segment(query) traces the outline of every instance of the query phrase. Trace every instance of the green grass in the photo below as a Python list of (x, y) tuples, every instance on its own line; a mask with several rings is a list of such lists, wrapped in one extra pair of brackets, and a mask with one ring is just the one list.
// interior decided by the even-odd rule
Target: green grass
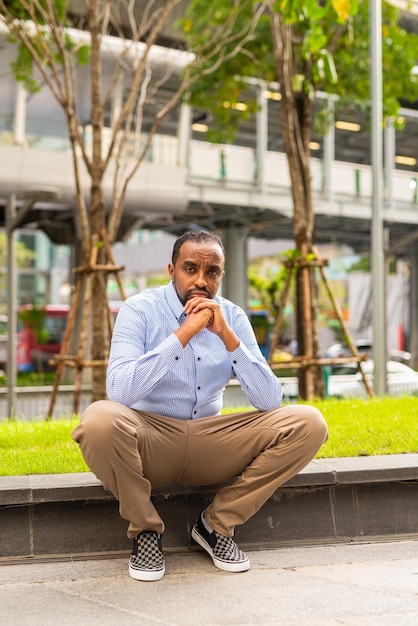
[[(418, 453), (418, 398), (385, 398), (385, 399), (345, 400), (333, 400), (319, 401), (314, 403), (322, 412), (328, 424), (330, 437), (318, 453), (317, 458), (383, 455), (399, 453)], [(0, 475), (14, 475), (82, 472), (89, 471), (82, 458), (77, 445), (71, 438), (71, 432), (78, 422), (78, 418), (34, 422), (10, 421), (0, 423)]]
[(318, 458), (384, 455), (389, 454), (418, 453), (418, 398), (409, 397), (402, 398), (331, 400), (314, 403), (322, 412), (328, 424), (329, 438), (318, 454)]
[[(49, 372), (39, 373), (33, 372), (31, 373), (18, 373), (16, 379), (16, 383), (18, 387), (51, 385), (54, 383), (55, 377), (55, 372)], [(7, 387), (7, 375), (0, 375), (0, 387)]]
[(0, 424), (0, 475), (16, 475), (54, 473), (68, 473), (89, 471), (82, 458), (78, 446), (71, 438), (71, 432), (78, 423), (78, 418), (46, 421), (38, 421), (28, 422), (11, 420)]

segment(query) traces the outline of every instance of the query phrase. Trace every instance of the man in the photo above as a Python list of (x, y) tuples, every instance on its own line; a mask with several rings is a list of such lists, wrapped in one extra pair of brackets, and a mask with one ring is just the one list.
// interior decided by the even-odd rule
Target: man
[[(321, 414), (315, 407), (299, 405), (281, 407), (281, 385), (262, 355), (247, 317), (242, 309), (217, 294), (224, 274), (224, 250), (220, 239), (207, 231), (189, 231), (176, 240), (168, 269), (171, 280), (167, 286), (146, 290), (128, 299), (120, 308), (113, 334), (107, 376), (108, 400), (96, 402), (88, 407), (73, 434), (89, 467), (118, 500), (121, 517), (129, 521), (128, 534), (134, 543), (128, 571), (134, 579), (148, 581), (161, 579), (166, 572), (160, 539), (165, 527), (150, 499), (151, 489), (175, 483), (189, 486), (228, 483), (220, 488), (209, 507), (200, 514), (191, 532), (192, 537), (211, 557), (216, 568), (232, 572), (246, 571), (251, 566), (248, 557), (233, 541), (234, 528), (254, 515), (279, 486), (296, 474), (313, 458), (327, 437), (327, 427)], [(231, 415), (221, 415), (223, 392), (232, 375), (237, 378), (255, 410)]]

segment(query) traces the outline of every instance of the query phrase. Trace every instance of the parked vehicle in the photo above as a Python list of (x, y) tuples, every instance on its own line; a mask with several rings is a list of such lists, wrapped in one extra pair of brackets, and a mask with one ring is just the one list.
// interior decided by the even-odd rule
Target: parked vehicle
[[(347, 345), (337, 343), (330, 346), (325, 352), (325, 356), (331, 358), (343, 356), (350, 356), (352, 353)], [(389, 359), (395, 361), (407, 364), (411, 358), (411, 353), (403, 350), (395, 349), (390, 349), (388, 352)], [(372, 344), (369, 340), (363, 339), (353, 341), (360, 354), (368, 354), (372, 359)]]
[[(364, 385), (362, 377), (355, 363), (350, 363), (340, 366), (334, 367), (333, 374), (329, 376), (328, 383), (328, 396), (341, 398), (352, 397), (367, 397), (367, 392)], [(387, 391), (390, 396), (413, 396), (418, 395), (418, 373), (407, 365), (398, 361), (390, 360), (387, 363)], [(361, 367), (367, 378), (373, 387), (373, 377), (374, 365), (373, 360), (370, 359), (361, 363)]]
[[(362, 398), (368, 396), (361, 374), (358, 370), (356, 363), (349, 363), (338, 366), (334, 366), (333, 373), (327, 378), (327, 397), (342, 398)], [(418, 396), (418, 372), (406, 365), (397, 361), (389, 360), (387, 363), (387, 391), (389, 396), (397, 397), (406, 396)], [(293, 401), (298, 398), (298, 378), (295, 376), (279, 376), (282, 383), (283, 395), (284, 402)], [(361, 363), (361, 366), (373, 388), (373, 374), (374, 366), (373, 361), (370, 359)]]

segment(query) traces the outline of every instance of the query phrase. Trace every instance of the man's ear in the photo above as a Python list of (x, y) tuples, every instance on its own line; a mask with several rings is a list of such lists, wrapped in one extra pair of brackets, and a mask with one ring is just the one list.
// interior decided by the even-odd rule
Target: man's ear
[(169, 263), (168, 266), (168, 271), (170, 278), (173, 278), (174, 270), (174, 265), (171, 263)]

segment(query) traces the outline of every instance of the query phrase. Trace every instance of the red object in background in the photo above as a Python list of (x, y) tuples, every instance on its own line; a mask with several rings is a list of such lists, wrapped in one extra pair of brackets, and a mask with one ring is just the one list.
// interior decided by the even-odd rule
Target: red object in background
[(403, 350), (405, 349), (404, 346), (405, 346), (404, 341), (404, 328), (402, 324), (401, 323), (398, 327), (398, 348), (399, 350)]
[(17, 359), (16, 363), (18, 372), (29, 372), (33, 370), (33, 366), (31, 357), (33, 349), (35, 345), (35, 338), (33, 333), (27, 328), (23, 328), (22, 330), (17, 333)]
[[(42, 328), (39, 329), (39, 336), (43, 338), (42, 342), (38, 342), (37, 338), (37, 334), (30, 326), (28, 321), (20, 321), (20, 328), (17, 334), (17, 368), (19, 372), (26, 372), (47, 370), (51, 368), (49, 361), (54, 355), (60, 353), (63, 338), (68, 318), (70, 307), (65, 304), (50, 304), (40, 307), (44, 313), (42, 324)], [(115, 318), (120, 307), (121, 302), (110, 303), (110, 310)], [(31, 311), (35, 306), (27, 304), (19, 306), (19, 312)]]
[[(59, 353), (61, 348), (62, 340), (66, 325), (69, 311), (69, 305), (46, 305), (41, 307), (45, 314), (42, 323), (42, 334), (46, 339), (38, 344), (37, 333), (31, 327), (28, 321), (21, 322), (19, 330), (17, 334), (17, 366), (18, 372), (30, 372), (35, 370), (48, 368), (48, 361), (55, 354)], [(19, 312), (29, 311), (33, 309), (33, 305), (23, 305), (19, 307)]]

